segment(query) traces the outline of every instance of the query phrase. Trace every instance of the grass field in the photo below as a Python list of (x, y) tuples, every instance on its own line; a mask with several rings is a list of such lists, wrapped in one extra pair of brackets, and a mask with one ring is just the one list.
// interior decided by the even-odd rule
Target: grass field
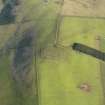
[[(74, 17), (63, 17), (60, 26), (58, 38), (58, 47), (54, 47), (46, 48), (42, 55), (42, 56), (41, 60), (40, 58), (38, 64), (39, 73), (40, 81), (39, 79), (40, 87), (40, 101), (42, 105), (93, 105), (104, 105), (104, 93), (103, 89), (104, 85), (104, 81), (101, 79), (104, 77), (102, 71), (100, 67), (100, 63), (101, 64), (105, 65), (104, 63), (97, 59), (92, 57), (72, 50), (71, 45), (76, 42), (81, 43), (94, 48), (99, 49), (101, 48), (99, 39), (100, 37), (104, 37), (105, 33), (105, 28), (104, 23), (105, 25), (105, 20), (101, 19), (82, 18)], [(88, 92), (84, 91), (79, 88), (80, 85), (84, 83), (89, 85), (90, 87), (90, 91)], [(104, 41), (102, 45), (101, 43), (102, 48), (104, 48)], [(103, 70), (104, 72), (104, 67)]]
[[(24, 84), (21, 85), (14, 81), (12, 72), (13, 66), (13, 58), (15, 55), (16, 48), (13, 48), (13, 50), (9, 49), (11, 53), (6, 52), (9, 50), (3, 51), (7, 54), (0, 56), (0, 105), (105, 105), (104, 97), (105, 93), (104, 88), (105, 88), (104, 79), (105, 81), (104, 75), (105, 63), (97, 59), (87, 55), (77, 52), (73, 51), (71, 47), (73, 43), (78, 42), (97, 49), (100, 50), (105, 51), (104, 45), (105, 41), (104, 39), (105, 33), (105, 20), (96, 18), (87, 18), (90, 17), (103, 17), (105, 14), (104, 7), (103, 5), (105, 1), (103, 0), (97, 1), (93, 1), (85, 0), (84, 2), (80, 0), (64, 0), (64, 5), (61, 11), (62, 0), (23, 0), (17, 9), (17, 13), (15, 23), (3, 25), (0, 25), (0, 48), (4, 48), (8, 49), (8, 46), (12, 47), (16, 45), (19, 45), (23, 37), (24, 32), (26, 32), (31, 26), (34, 31), (34, 43), (32, 46), (34, 51), (32, 57), (30, 67), (26, 80), (21, 83), (29, 83), (26, 88)], [(88, 91), (81, 89), (82, 84), (88, 85), (89, 90)], [(60, 11), (63, 16), (59, 17)], [(2, 8), (2, 2), (0, 0), (0, 4)], [(87, 17), (79, 17), (80, 16), (89, 16)], [(77, 18), (73, 15), (79, 16)], [(54, 45), (56, 41), (56, 47)], [(59, 25), (60, 20), (61, 18), (61, 22)]]
[[(35, 46), (33, 46), (33, 49), (37, 49), (36, 48), (40, 49), (50, 44), (54, 41), (56, 30), (56, 24), (57, 18), (61, 4), (56, 4), (54, 0), (52, 1), (48, 1), (48, 3), (45, 2), (41, 0), (23, 0), (18, 9), (17, 10), (17, 15), (15, 23), (12, 24), (0, 25), (0, 48), (4, 47), (4, 48), (8, 46), (8, 43), (11, 47), (18, 43), (21, 39), (24, 32), (31, 27), (34, 29), (35, 39), (34, 38), (35, 44)], [(7, 53), (7, 54), (0, 58), (0, 72), (1, 70), (0, 77), (0, 105), (38, 105), (38, 95), (36, 79), (36, 70), (35, 59), (36, 61), (34, 54), (33, 57), (32, 62), (29, 74), (27, 77), (27, 80), (30, 84), (30, 86), (25, 88), (23, 84), (22, 86), (24, 87), (19, 86), (13, 79), (12, 70), (13, 58), (16, 49), (12, 50), (10, 48), (11, 56)], [(37, 44), (37, 48), (36, 46)]]

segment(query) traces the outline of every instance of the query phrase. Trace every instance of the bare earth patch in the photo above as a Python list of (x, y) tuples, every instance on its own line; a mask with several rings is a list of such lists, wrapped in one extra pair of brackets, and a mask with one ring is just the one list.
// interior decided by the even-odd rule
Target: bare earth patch
[(87, 16), (100, 17), (104, 17), (105, 15), (105, 0), (64, 0), (64, 4), (62, 12), (62, 15), (73, 16)]
[(91, 91), (91, 87), (88, 83), (84, 83), (79, 86), (79, 87), (82, 91), (89, 92)]

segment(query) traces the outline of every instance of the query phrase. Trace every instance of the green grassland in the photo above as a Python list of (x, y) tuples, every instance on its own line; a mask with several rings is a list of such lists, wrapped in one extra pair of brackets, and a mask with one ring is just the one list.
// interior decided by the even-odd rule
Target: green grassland
[[(0, 48), (4, 48), (6, 53), (0, 57), (0, 105), (104, 105), (104, 76), (104, 68), (105, 64), (97, 59), (87, 55), (76, 52), (72, 50), (71, 45), (75, 42), (82, 43), (94, 48), (104, 50), (104, 45), (105, 25), (105, 20), (103, 19), (88, 18), (70, 17), (62, 17), (62, 19), (59, 28), (58, 26), (59, 18), (59, 14), (61, 7), (61, 2), (58, 3), (57, 0), (49, 0), (46, 2), (43, 0), (23, 0), (17, 8), (17, 14), (16, 18), (15, 23), (4, 25), (0, 25)], [(17, 45), (22, 38), (24, 32), (30, 28), (31, 26), (34, 31), (34, 35), (35, 35), (33, 47), (34, 51), (33, 50), (32, 62), (30, 66), (30, 71), (25, 82), (31, 83), (28, 87), (19, 84), (14, 81), (12, 72), (13, 58), (16, 49), (15, 48), (12, 50), (8, 48)], [(89, 84), (91, 90), (88, 92), (82, 90), (78, 87), (84, 83)], [(57, 45), (54, 47), (55, 40)], [(9, 50), (11, 53), (6, 52)], [(0, 6), (2, 3), (0, 0)], [(97, 40), (100, 39), (102, 40)]]
[[(72, 50), (71, 45), (76, 42), (81, 43), (94, 48), (97, 49), (104, 49), (104, 43), (105, 42), (100, 39), (103, 38), (105, 34), (105, 20), (103, 19), (88, 18), (70, 17), (63, 17), (60, 26), (57, 42), (58, 45), (56, 47), (54, 46), (46, 48), (44, 52), (43, 51), (42, 56), (38, 61), (37, 65), (38, 65), (40, 89), (40, 101), (42, 105), (104, 105), (104, 77), (103, 71), (104, 73), (104, 67), (105, 63), (97, 59), (92, 57)], [(84, 83), (85, 83), (89, 84), (91, 88), (90, 92), (88, 92), (84, 91), (79, 88), (79, 86)], [(101, 69), (101, 65), (103, 65), (103, 70)]]
[[(12, 72), (13, 58), (15, 50), (15, 48), (12, 50), (7, 47), (12, 47), (17, 44), (21, 39), (24, 32), (31, 27), (33, 28), (35, 36), (36, 36), (34, 40), (35, 44), (33, 47), (33, 49), (42, 49), (46, 46), (53, 43), (55, 37), (56, 29), (56, 25), (57, 19), (61, 4), (57, 4), (56, 5), (55, 0), (51, 0), (47, 3), (41, 0), (22, 0), (22, 1), (17, 9), (17, 14), (16, 18), (15, 23), (3, 25), (0, 25), (0, 48), (4, 48), (5, 51), (3, 52), (7, 52), (7, 48), (11, 53), (7, 53), (0, 58), (0, 105), (38, 105), (38, 96), (36, 79), (36, 63), (35, 65), (36, 59), (34, 55), (33, 54), (32, 64), (29, 66), (31, 66), (29, 74), (26, 81), (31, 82), (30, 86), (28, 88), (24, 87), (24, 85), (21, 86), (14, 81), (13, 79)], [(34, 52), (32, 53), (37, 53), (35, 52)]]

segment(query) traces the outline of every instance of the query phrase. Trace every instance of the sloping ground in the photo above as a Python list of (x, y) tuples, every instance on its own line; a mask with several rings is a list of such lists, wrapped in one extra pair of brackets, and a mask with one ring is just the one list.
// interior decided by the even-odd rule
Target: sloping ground
[(62, 15), (73, 16), (81, 16), (96, 17), (104, 17), (105, 15), (105, 0), (64, 0), (64, 4), (63, 8)]
[[(56, 25), (57, 18), (61, 4), (60, 2), (56, 2), (55, 0), (46, 2), (41, 0), (25, 0), (21, 1), (16, 13), (16, 18), (15, 22), (10, 24), (0, 25), (0, 48), (4, 49), (3, 50), (4, 55), (3, 58), (1, 56), (0, 63), (0, 69), (2, 73), (4, 76), (2, 77), (1, 75), (0, 80), (1, 84), (0, 89), (0, 99), (0, 105), (34, 105), (32, 104), (38, 105), (38, 96), (37, 81), (36, 72), (37, 74), (36, 67), (36, 50), (39, 51), (39, 49), (43, 49), (46, 46), (48, 46), (53, 43), (55, 37), (56, 27), (55, 29)], [(26, 51), (28, 46), (29, 48), (29, 44), (25, 43), (27, 44), (22, 43), (22, 42), (24, 39), (26, 43), (27, 37), (25, 40), (24, 36), (27, 34), (27, 30), (28, 30), (31, 28), (31, 26), (34, 31), (34, 37), (32, 41), (31, 47), (33, 51), (32, 53), (31, 51), (31, 58), (28, 60), (32, 60), (30, 64), (26, 58), (26, 62), (23, 61), (22, 64), (20, 64), (18, 63), (18, 68), (15, 69), (18, 69), (22, 67), (20, 66), (25, 66), (23, 67), (29, 69), (25, 72), (26, 69), (25, 68), (23, 73), (25, 73), (27, 72), (25, 79), (23, 77), (22, 83), (28, 82), (28, 85), (21, 84), (20, 82), (17, 82), (16, 78), (13, 77), (13, 64), (18, 62), (18, 61), (14, 60), (16, 61), (14, 62), (13, 58), (17, 58), (20, 61), (29, 55)], [(27, 67), (24, 63), (27, 63), (28, 65)], [(2, 84), (6, 84), (5, 86), (3, 85)], [(23, 44), (23, 46), (20, 45)], [(20, 70), (22, 72), (21, 68)], [(18, 72), (20, 72), (19, 71), (15, 71)], [(20, 48), (18, 47), (21, 46)], [(25, 44), (25, 48), (24, 46)]]
[[(40, 80), (40, 104), (45, 105), (78, 105), (104, 105), (104, 87), (103, 89), (104, 84), (104, 80), (101, 80), (104, 78), (101, 68), (100, 70), (100, 65), (101, 61), (88, 55), (73, 51), (71, 47), (73, 43), (78, 42), (76, 43), (81, 43), (96, 49), (100, 49), (100, 37), (104, 37), (105, 33), (105, 28), (104, 23), (105, 25), (105, 20), (103, 19), (96, 19), (84, 18), (64, 17), (62, 20), (58, 37), (58, 46), (53, 46), (49, 48), (46, 48), (42, 55), (41, 59), (39, 59), (38, 66)], [(104, 43), (103, 41), (103, 45), (104, 47)], [(88, 86), (88, 89), (84, 89), (87, 88)]]
[[(81, 1), (77, 0), (73, 1), (65, 0), (64, 3), (63, 10), (61, 15), (69, 15), (68, 17), (64, 17), (61, 21), (61, 24), (59, 24), (59, 12), (61, 11), (61, 7), (62, 1), (58, 0), (23, 0), (20, 4), (16, 9), (16, 19), (14, 23), (5, 25), (0, 25), (0, 48), (3, 48), (3, 52), (5, 55), (1, 57), (0, 62), (0, 72), (1, 70), (0, 77), (0, 105), (44, 105), (103, 105), (104, 100), (103, 89), (104, 85), (103, 84), (104, 79), (101, 74), (103, 74), (104, 68), (104, 61), (103, 64), (99, 60), (72, 50), (71, 45), (75, 42), (83, 43), (89, 46), (97, 49), (104, 48), (104, 42), (103, 40), (100, 47), (99, 37), (104, 37), (105, 31), (105, 20), (103, 19), (80, 18), (70, 17), (69, 16), (90, 16), (104, 17), (104, 0), (97, 1)], [(19, 74), (23, 73), (22, 78), (17, 82), (16, 78), (13, 78), (13, 74), (12, 70), (20, 71)], [(27, 31), (32, 27), (33, 36), (30, 45), (30, 39), (27, 44)], [(100, 67), (100, 63), (102, 64), (102, 73)], [(52, 45), (56, 42), (57, 45), (55, 46)], [(16, 64), (19, 60), (21, 63)], [(16, 62), (15, 69), (13, 67)], [(30, 48), (31, 54), (28, 51)], [(29, 60), (27, 58), (30, 56)], [(30, 36), (29, 31), (28, 34)]]

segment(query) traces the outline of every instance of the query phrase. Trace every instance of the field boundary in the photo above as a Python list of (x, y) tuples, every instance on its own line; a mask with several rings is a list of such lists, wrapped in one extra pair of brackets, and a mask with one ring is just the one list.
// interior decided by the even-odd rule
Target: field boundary
[[(56, 32), (55, 45), (58, 46), (60, 45), (61, 47), (62, 45), (59, 43), (59, 39), (60, 27), (61, 24), (63, 19), (67, 17), (70, 18), (76, 18), (80, 19), (78, 18), (83, 19), (94, 19), (105, 20), (105, 17), (99, 17), (85, 16), (75, 16), (71, 15), (73, 16), (67, 15), (65, 15), (59, 14), (59, 18), (57, 22), (56, 28)], [(63, 47), (67, 47), (65, 46), (63, 46)], [(62, 10), (61, 9), (61, 11), (62, 11)]]
[(64, 0), (62, 0), (61, 3), (61, 7), (57, 17), (55, 29), (56, 34), (55, 32), (55, 40), (54, 45), (57, 46), (58, 44), (59, 37), (59, 33), (60, 29), (59, 31), (62, 19), (62, 17), (61, 13), (63, 8), (64, 2)]
[[(38, 55), (37, 48), (38, 46), (37, 43), (35, 43), (36, 46), (34, 47), (34, 74), (36, 74), (36, 81), (35, 81), (36, 82), (35, 84), (37, 85), (37, 96), (38, 96), (38, 100), (37, 103), (38, 105), (40, 105), (41, 102), (41, 97), (40, 97), (40, 89), (42, 88), (40, 87), (40, 76), (39, 75), (41, 74), (39, 73), (39, 68), (38, 68), (38, 59), (39, 59), (39, 54)], [(52, 33), (54, 33), (56, 35), (54, 36), (54, 40), (55, 42), (51, 43), (55, 45), (57, 44), (58, 35), (57, 32), (61, 18), (61, 11), (62, 11), (62, 6), (64, 2), (64, 0), (61, 1), (61, 4), (59, 8), (58, 14), (56, 15), (56, 18), (54, 23), (54, 26), (53, 29), (51, 33), (53, 35)], [(35, 41), (36, 42), (36, 41)], [(40, 48), (39, 48), (40, 49)]]
[(94, 19), (105, 19), (105, 17), (92, 16), (82, 16), (70, 15), (62, 15), (62, 17), (72, 17), (77, 18), (75, 17), (80, 18)]
[[(104, 101), (105, 95), (105, 89), (104, 91), (105, 87), (105, 83), (104, 85), (105, 77), (104, 76), (105, 72), (103, 68), (103, 67), (105, 64), (102, 63), (104, 62), (99, 62), (100, 69), (101, 81), (103, 94), (103, 104), (105, 105), (105, 99)], [(99, 46), (100, 50), (102, 50), (101, 43), (101, 37), (99, 41)]]

